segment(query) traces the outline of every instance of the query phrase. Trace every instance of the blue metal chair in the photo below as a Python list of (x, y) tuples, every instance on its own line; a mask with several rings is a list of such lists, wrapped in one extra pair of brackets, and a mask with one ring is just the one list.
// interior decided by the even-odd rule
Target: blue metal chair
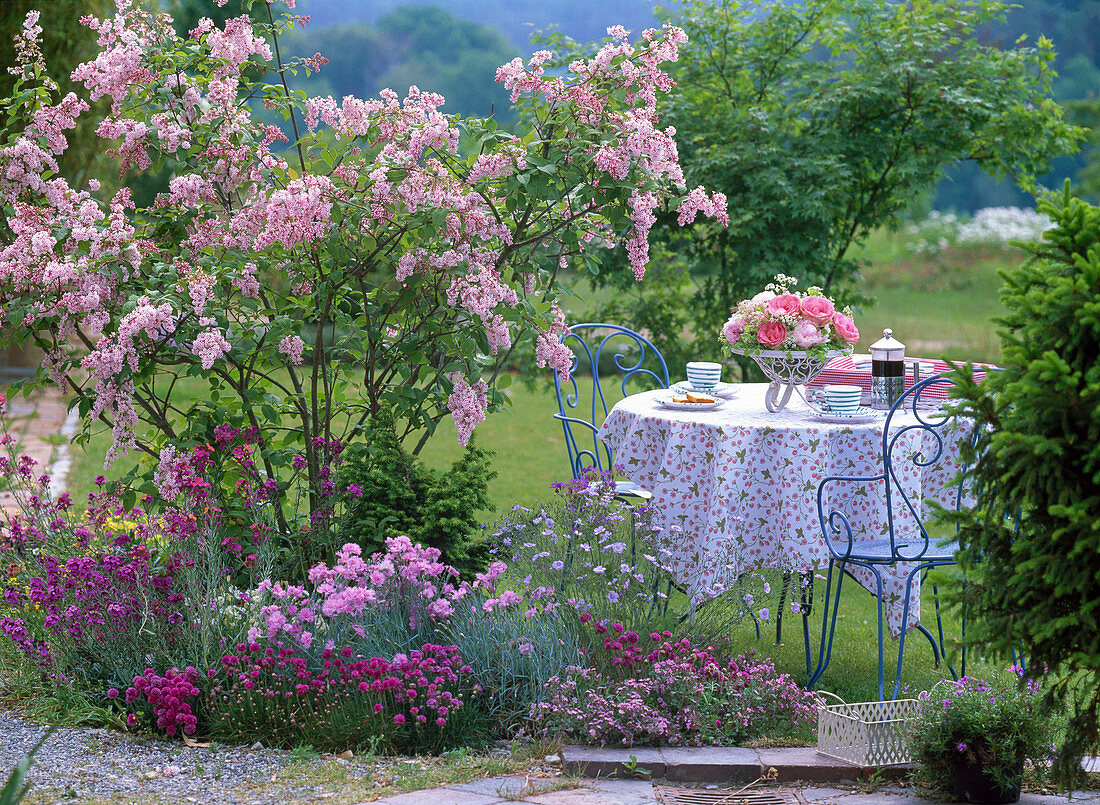
[[(647, 390), (669, 387), (669, 376), (664, 358), (650, 341), (638, 333), (621, 326), (602, 323), (583, 323), (570, 326), (568, 333), (560, 339), (574, 354), (569, 381), (563, 383), (555, 372), (554, 379), (559, 412), (553, 416), (562, 423), (572, 478), (578, 478), (593, 467), (606, 473), (614, 470), (612, 449), (597, 437), (597, 433), (610, 408), (605, 392), (617, 387), (622, 396)], [(615, 481), (617, 496), (649, 501), (653, 494), (630, 481)], [(615, 378), (600, 377), (603, 369)]]
[[(914, 564), (906, 578), (903, 623), (907, 623), (909, 614), (909, 592), (915, 579), (932, 568), (954, 564), (958, 539), (945, 540), (930, 536), (924, 520), (921, 501), (908, 498), (899, 482), (899, 473), (907, 467), (918, 469), (937, 465), (951, 439), (966, 438), (965, 426), (954, 413), (935, 407), (923, 407), (922, 398), (935, 405), (925, 395), (930, 386), (955, 385), (949, 377), (939, 374), (915, 384), (896, 401), (887, 415), (882, 444), (883, 471), (871, 477), (829, 476), (818, 487), (819, 521), (831, 555), (824, 597), (821, 642), (816, 666), (806, 686), (812, 689), (829, 665), (844, 575), (852, 566), (867, 568), (876, 579), (878, 598), (878, 672), (879, 700), (884, 700), (883, 584), (879, 568), (901, 562)], [(883, 495), (886, 511), (885, 538), (853, 533), (852, 525), (844, 512), (834, 509), (826, 511), (828, 491), (840, 484), (863, 484), (870, 493)], [(931, 643), (936, 666), (944, 655), (943, 627), (937, 598), (935, 605), (938, 639), (922, 623), (916, 626)], [(896, 676), (891, 699), (897, 697), (900, 685), (906, 635), (904, 627), (899, 642)], [(963, 504), (965, 490), (961, 484), (955, 491), (953, 504), (957, 508)], [(919, 431), (924, 452), (913, 452), (913, 431)], [(907, 536), (894, 533), (901, 517), (906, 518)], [(891, 426), (903, 415), (903, 408), (917, 420)], [(834, 572), (837, 580), (835, 594), (832, 589)], [(965, 650), (961, 667), (965, 674)]]

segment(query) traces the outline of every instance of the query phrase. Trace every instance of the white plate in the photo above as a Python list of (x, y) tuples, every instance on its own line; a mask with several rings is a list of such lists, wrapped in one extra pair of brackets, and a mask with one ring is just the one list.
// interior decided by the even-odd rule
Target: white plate
[(884, 417), (887, 412), (861, 406), (851, 413), (837, 413), (815, 410), (811, 413), (811, 418), (824, 422), (844, 424), (861, 423), (871, 422)]
[(672, 396), (658, 398), (658, 402), (664, 407), (676, 410), (701, 411), (714, 409), (718, 407), (722, 404), (722, 400), (716, 398), (713, 402), (707, 403), (690, 403), (674, 402)]
[(726, 399), (730, 399), (736, 396), (738, 387), (734, 384), (724, 383), (718, 383), (711, 391), (705, 392), (700, 392), (695, 390), (688, 381), (682, 381), (671, 385), (670, 390), (677, 394), (683, 394), (689, 392), (697, 394), (705, 394), (709, 396), (718, 397)]

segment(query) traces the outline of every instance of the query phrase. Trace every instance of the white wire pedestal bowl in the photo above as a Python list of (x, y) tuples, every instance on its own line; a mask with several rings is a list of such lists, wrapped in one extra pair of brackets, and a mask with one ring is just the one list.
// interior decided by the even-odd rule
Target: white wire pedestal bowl
[[(765, 396), (765, 402), (768, 412), (779, 412), (786, 406), (797, 386), (803, 385), (817, 376), (828, 362), (834, 358), (851, 353), (852, 349), (840, 350), (829, 350), (823, 353), (810, 353), (800, 350), (764, 350), (751, 352), (736, 348), (731, 348), (731, 352), (736, 355), (747, 355), (755, 361), (771, 382)], [(798, 393), (805, 399), (804, 394)]]

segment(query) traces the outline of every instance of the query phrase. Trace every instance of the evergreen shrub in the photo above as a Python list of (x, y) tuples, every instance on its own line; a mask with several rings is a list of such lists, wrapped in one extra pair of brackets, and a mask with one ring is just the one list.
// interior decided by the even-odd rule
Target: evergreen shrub
[(361, 546), (365, 555), (386, 550), (386, 537), (408, 536), (413, 542), (440, 550), (443, 562), (454, 567), (467, 576), (485, 567), (489, 551), (480, 535), (479, 513), (493, 508), (488, 495), (488, 484), (497, 474), (490, 466), (491, 452), (469, 443), (462, 456), (445, 472), (437, 472), (429, 468), (417, 457), (406, 452), (398, 440), (392, 419), (378, 418), (370, 426), (365, 443), (353, 443), (344, 452), (337, 486), (344, 498), (345, 510), (338, 529), (338, 544), (354, 541)]
[(1037, 208), (1055, 223), (1039, 241), (1021, 244), (1032, 255), (1021, 267), (1001, 273), (1006, 283), (1001, 296), (1006, 312), (998, 322), (1005, 371), (992, 373), (979, 387), (963, 367), (958, 392), (963, 410), (981, 426), (971, 476), (978, 502), (974, 510), (957, 515), (964, 547), (959, 556), (968, 583), (959, 589), (972, 642), (1005, 655), (1012, 649), (1023, 649), (1030, 677), (1053, 676), (1050, 696), (1069, 707), (1071, 721), (1054, 771), (1061, 784), (1071, 784), (1079, 773), (1079, 756), (1100, 743), (1100, 463), (1100, 209), (1071, 196), (1068, 180), (1064, 193), (1041, 199)]

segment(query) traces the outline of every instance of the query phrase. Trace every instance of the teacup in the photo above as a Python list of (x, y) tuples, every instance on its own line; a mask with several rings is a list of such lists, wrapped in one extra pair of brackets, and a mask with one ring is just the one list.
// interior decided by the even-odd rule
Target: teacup
[(837, 414), (855, 414), (860, 406), (863, 391), (860, 386), (832, 384), (824, 386), (824, 408), (828, 413)]
[(694, 361), (686, 363), (686, 376), (693, 390), (701, 392), (710, 392), (720, 381), (723, 366), (719, 363)]

